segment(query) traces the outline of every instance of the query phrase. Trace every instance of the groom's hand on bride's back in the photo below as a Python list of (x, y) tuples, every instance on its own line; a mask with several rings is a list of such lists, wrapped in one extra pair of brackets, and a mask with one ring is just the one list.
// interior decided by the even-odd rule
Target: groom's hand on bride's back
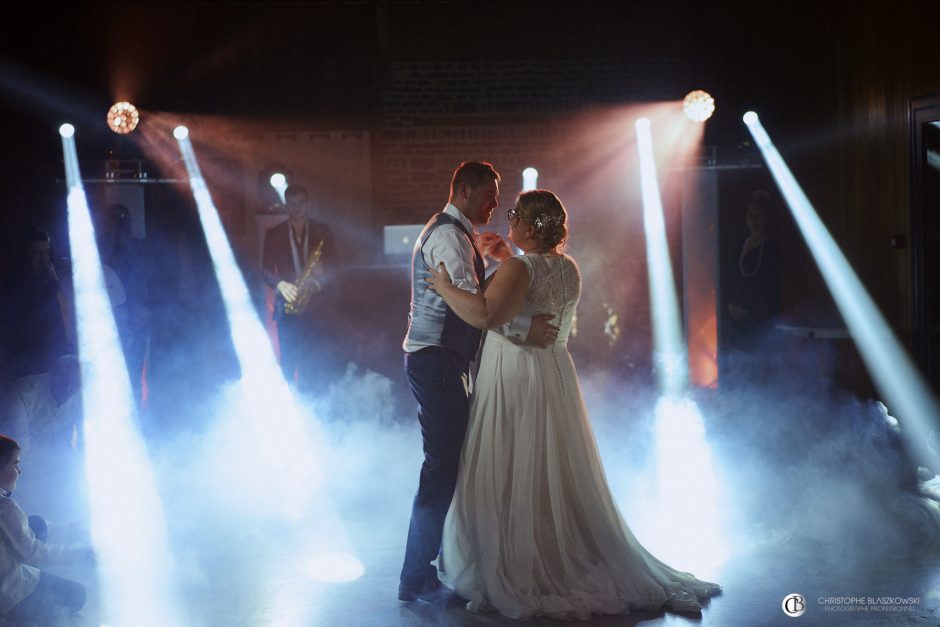
[(558, 332), (558, 327), (549, 322), (556, 317), (552, 314), (537, 314), (532, 316), (529, 332), (524, 343), (544, 348), (551, 346), (557, 340)]

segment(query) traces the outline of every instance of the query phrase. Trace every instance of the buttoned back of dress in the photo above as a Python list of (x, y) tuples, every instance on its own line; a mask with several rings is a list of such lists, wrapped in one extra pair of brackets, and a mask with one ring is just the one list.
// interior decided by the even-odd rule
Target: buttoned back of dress
[(552, 323), (560, 327), (556, 344), (566, 344), (572, 328), (577, 305), (581, 295), (581, 278), (579, 268), (572, 258), (566, 255), (538, 254), (527, 254), (514, 257), (524, 263), (529, 270), (529, 285), (524, 305), (518, 316), (530, 316), (538, 314), (550, 313), (556, 316)]

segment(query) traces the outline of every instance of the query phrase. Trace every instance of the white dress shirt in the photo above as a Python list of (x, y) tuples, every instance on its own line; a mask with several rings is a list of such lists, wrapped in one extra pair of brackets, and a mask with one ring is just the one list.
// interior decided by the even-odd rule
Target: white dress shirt
[(39, 580), (40, 572), (36, 565), (46, 557), (46, 545), (38, 540), (28, 524), (27, 516), (9, 494), (4, 491), (0, 495), (0, 612), (8, 611), (34, 591)]
[[(438, 269), (441, 262), (443, 262), (453, 284), (461, 289), (473, 293), (478, 293), (482, 290), (474, 268), (474, 256), (473, 245), (464, 231), (454, 224), (442, 224), (434, 229), (428, 236), (421, 250), (425, 262), (429, 267)], [(499, 333), (523, 343), (528, 335), (531, 321), (529, 315), (512, 320), (498, 329)], [(454, 204), (448, 203), (442, 212), (459, 221), (476, 241), (478, 233), (467, 217)], [(414, 352), (431, 345), (413, 341), (406, 338), (403, 347), (406, 352)]]

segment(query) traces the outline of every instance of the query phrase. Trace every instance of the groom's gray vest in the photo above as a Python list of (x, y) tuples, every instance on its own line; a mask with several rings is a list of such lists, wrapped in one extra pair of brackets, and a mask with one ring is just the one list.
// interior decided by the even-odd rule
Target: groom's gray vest
[(455, 351), (470, 361), (474, 361), (479, 345), (482, 331), (470, 326), (457, 316), (437, 293), (429, 289), (425, 280), (429, 275), (428, 267), (424, 259), (423, 248), (430, 234), (438, 227), (445, 224), (453, 224), (467, 235), (473, 248), (475, 272), (482, 288), (485, 278), (485, 268), (482, 256), (477, 249), (472, 236), (456, 218), (444, 213), (437, 213), (427, 224), (419, 237), (413, 252), (412, 263), (412, 294), (407, 336), (408, 340), (420, 343), (443, 346)]

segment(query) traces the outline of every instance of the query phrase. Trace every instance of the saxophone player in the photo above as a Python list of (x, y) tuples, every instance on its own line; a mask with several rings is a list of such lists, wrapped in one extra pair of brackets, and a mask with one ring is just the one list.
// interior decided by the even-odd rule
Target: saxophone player
[(276, 323), (280, 353), (280, 364), (286, 380), (299, 387), (305, 387), (304, 374), (297, 369), (315, 348), (317, 338), (316, 327), (324, 323), (316, 321), (315, 307), (306, 307), (307, 301), (316, 299), (316, 292), (320, 290), (323, 272), (322, 260), (330, 258), (334, 246), (328, 226), (307, 217), (312, 205), (308, 190), (302, 185), (294, 184), (286, 188), (284, 195), (288, 219), (267, 231), (264, 240), (262, 258), (262, 279), (275, 292), (274, 319)]

